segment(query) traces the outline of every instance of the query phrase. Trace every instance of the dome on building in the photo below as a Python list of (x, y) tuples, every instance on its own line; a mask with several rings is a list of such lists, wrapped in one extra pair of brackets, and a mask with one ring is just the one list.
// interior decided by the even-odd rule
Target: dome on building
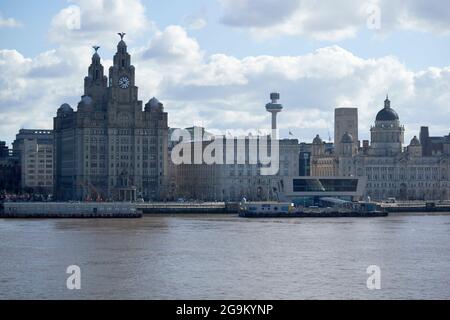
[(313, 140), (313, 144), (322, 144), (323, 142), (323, 141), (318, 134), (317, 134), (315, 138)]
[(418, 138), (416, 137), (418, 136), (414, 136), (410, 143), (410, 146), (420, 146), (421, 144)]
[(341, 140), (341, 143), (353, 143), (354, 141), (353, 137), (350, 133), (346, 132), (343, 136)]
[(384, 103), (384, 108), (378, 112), (377, 116), (376, 117), (376, 121), (394, 121), (399, 120), (399, 117), (397, 113), (391, 108), (390, 104), (390, 101), (387, 96), (386, 99)]
[(73, 110), (69, 104), (65, 103), (61, 105), (58, 111), (65, 112), (69, 112), (73, 111)]
[(163, 105), (157, 98), (153, 97), (154, 98), (151, 98), (145, 106), (145, 110), (148, 111), (157, 110), (161, 110), (163, 109)]

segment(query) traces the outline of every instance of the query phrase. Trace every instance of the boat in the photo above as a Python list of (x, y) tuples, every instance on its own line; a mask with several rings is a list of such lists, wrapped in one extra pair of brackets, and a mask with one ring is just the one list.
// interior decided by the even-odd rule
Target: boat
[(239, 214), (240, 217), (249, 218), (304, 218), (349, 217), (384, 217), (388, 216), (388, 212), (384, 210), (380, 210), (379, 206), (374, 203), (358, 202), (352, 203), (348, 203), (344, 206), (326, 207), (296, 207), (293, 203), (283, 202), (251, 202), (243, 201), (240, 203)]
[(269, 217), (288, 216), (292, 215), (295, 208), (293, 203), (269, 202), (245, 202), (240, 202), (239, 213), (240, 217)]

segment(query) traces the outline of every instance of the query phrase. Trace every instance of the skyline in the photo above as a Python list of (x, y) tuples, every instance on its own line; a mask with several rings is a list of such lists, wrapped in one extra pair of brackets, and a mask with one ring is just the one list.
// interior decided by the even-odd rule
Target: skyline
[[(42, 2), (38, 8), (21, 9), (21, 2), (5, 1), (0, 5), (1, 18), (0, 83), (3, 89), (0, 95), (0, 136), (10, 144), (20, 128), (51, 128), (57, 107), (66, 102), (75, 107), (82, 94), (82, 79), (87, 73), (93, 45), (101, 46), (99, 53), (106, 69), (110, 66), (118, 32), (126, 32), (133, 63), (137, 69), (137, 84), (144, 103), (154, 95), (164, 103), (169, 113), (169, 126), (174, 127), (203, 126), (209, 130), (269, 128), (270, 116), (264, 109), (270, 91), (280, 92), (285, 111), (279, 115), (280, 136), (287, 137), (290, 130), (299, 141), (310, 142), (317, 133), (326, 138), (333, 133), (333, 111), (335, 107), (359, 107), (361, 140), (368, 139), (370, 128), (387, 92), (406, 129), (406, 143), (418, 133), (421, 125), (430, 126), (432, 136), (448, 134), (448, 109), (450, 78), (448, 34), (450, 29), (448, 9), (443, 1), (410, 1), (400, 12), (384, 1), (367, 1), (379, 5), (382, 24), (380, 30), (369, 30), (366, 25), (367, 15), (355, 1), (339, 1), (348, 5), (349, 10), (340, 11), (340, 16), (328, 22), (327, 13), (335, 4), (321, 5), (317, 13), (311, 13), (312, 1), (284, 1), (279, 10), (274, 11), (273, 1), (262, 1), (253, 11), (253, 15), (245, 16), (247, 1), (220, 1), (216, 2), (194, 1), (188, 5), (176, 0), (176, 5), (137, 0), (127, 1), (126, 10), (123, 1), (77, 1), (56, 3), (52, 1)], [(317, 24), (300, 19), (301, 12), (308, 12), (308, 17), (315, 17)], [(76, 23), (67, 18), (81, 16), (80, 28), (72, 28)], [(410, 48), (426, 47), (430, 53), (425, 55)], [(263, 40), (257, 33), (266, 35)], [(219, 32), (221, 42), (216, 39)]]

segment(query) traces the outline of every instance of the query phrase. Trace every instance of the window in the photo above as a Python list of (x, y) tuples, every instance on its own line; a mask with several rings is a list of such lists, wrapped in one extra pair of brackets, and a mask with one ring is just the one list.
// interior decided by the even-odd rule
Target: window
[(358, 179), (293, 179), (293, 191), (296, 192), (355, 192), (357, 189)]

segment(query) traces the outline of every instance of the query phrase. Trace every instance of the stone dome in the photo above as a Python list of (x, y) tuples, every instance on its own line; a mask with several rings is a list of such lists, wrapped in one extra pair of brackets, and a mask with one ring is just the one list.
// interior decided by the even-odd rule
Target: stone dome
[(395, 110), (392, 109), (390, 105), (390, 101), (387, 96), (384, 104), (385, 104), (383, 109), (379, 111), (376, 117), (376, 121), (394, 121), (399, 120), (399, 117)]
[(322, 144), (323, 142), (323, 141), (318, 134), (317, 134), (315, 138), (313, 140), (313, 144)]
[(341, 143), (353, 143), (354, 141), (353, 137), (350, 133), (346, 132), (343, 136), (341, 140)]
[(64, 112), (68, 112), (73, 111), (73, 110), (69, 104), (65, 103), (61, 105), (59, 109), (60, 111)]
[(421, 145), (419, 139), (418, 140), (417, 136), (414, 136), (410, 143), (410, 146), (419, 146)]
[(163, 109), (163, 105), (157, 98), (153, 97), (154, 98), (151, 98), (145, 106), (146, 111), (158, 110), (162, 110)]

